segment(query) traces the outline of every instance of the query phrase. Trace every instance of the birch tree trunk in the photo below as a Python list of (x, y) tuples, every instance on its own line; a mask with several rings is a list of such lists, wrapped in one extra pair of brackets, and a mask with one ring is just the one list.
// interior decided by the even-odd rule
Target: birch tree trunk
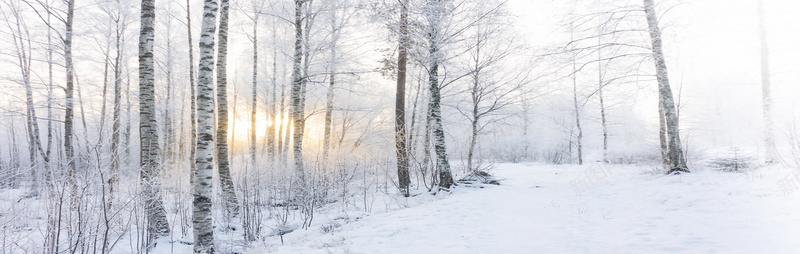
[(132, 109), (131, 96), (132, 95), (131, 88), (130, 71), (128, 71), (126, 75), (126, 119), (127, 119), (123, 134), (124, 160), (125, 164), (128, 164), (130, 162), (131, 154), (131, 144), (132, 120), (131, 113)]
[(74, 92), (74, 68), (72, 58), (72, 46), (74, 10), (74, 0), (67, 0), (67, 7), (66, 31), (63, 39), (66, 75), (65, 97), (64, 144), (64, 152), (67, 163), (67, 170), (71, 185), (71, 190), (74, 194), (77, 190), (76, 165), (73, 143), (73, 138)]
[(197, 107), (196, 103), (197, 95), (197, 86), (195, 82), (194, 57), (193, 50), (193, 42), (191, 16), (191, 0), (186, 0), (187, 20), (187, 36), (188, 40), (189, 66), (190, 100), (190, 115), (191, 129), (190, 133), (191, 137), (189, 156), (190, 172), (190, 184), (194, 183), (194, 176), (196, 169), (195, 158), (196, 160), (197, 140)]
[(658, 24), (658, 18), (653, 0), (644, 0), (644, 7), (647, 19), (652, 44), (652, 48), (655, 66), (657, 73), (657, 78), (659, 85), (659, 95), (663, 99), (662, 103), (664, 111), (665, 121), (667, 132), (668, 153), (670, 160), (670, 173), (676, 171), (689, 172), (683, 152), (680, 139), (678, 118), (671, 88), (669, 82), (668, 72), (663, 49), (663, 44), (661, 36), (661, 30)]
[(293, 124), (293, 153), (295, 172), (302, 180), (304, 173), (304, 166), (302, 150), (302, 144), (304, 124), (304, 115), (302, 101), (303, 82), (304, 78), (301, 72), (301, 66), (303, 55), (303, 5), (306, 0), (295, 0), (295, 46), (293, 62), (292, 75), (291, 104), (291, 112)]
[[(438, 178), (439, 182), (439, 186), (445, 189), (449, 189), (454, 183), (447, 155), (444, 130), (443, 129), (443, 125), (441, 109), (441, 99), (440, 90), (438, 82), (438, 68), (439, 68), (437, 60), (434, 60), (429, 71), (429, 78), (431, 102), (430, 103), (434, 142), (434, 149), (436, 153), (439, 170)], [(432, 49), (431, 53), (435, 53), (435, 48), (430, 48)]]
[[(44, 155), (45, 165), (45, 179), (47, 189), (51, 194), (54, 189), (53, 182), (53, 173), (51, 161), (51, 157), (53, 145), (53, 118), (54, 120), (53, 105), (54, 78), (53, 67), (54, 63), (53, 56), (52, 29), (47, 29), (47, 55), (48, 77), (47, 100), (47, 113), (48, 117), (47, 126), (47, 147)], [(47, 13), (47, 24), (50, 24), (51, 13)]]
[(166, 95), (163, 99), (165, 100), (164, 113), (163, 111), (164, 117), (164, 145), (163, 161), (167, 166), (172, 164), (174, 156), (174, 148), (175, 144), (174, 137), (172, 104), (173, 98), (172, 92), (173, 88), (173, 54), (171, 30), (172, 17), (168, 17), (166, 24), (166, 64), (166, 85), (165, 89)]
[(578, 160), (578, 166), (583, 164), (582, 144), (583, 132), (581, 125), (580, 110), (581, 109), (580, 104), (578, 100), (577, 89), (577, 72), (575, 56), (573, 55), (571, 59), (572, 63), (573, 71), (572, 75), (573, 95), (573, 101), (575, 122), (576, 128), (578, 132), (576, 146), (577, 146)]
[(252, 85), (251, 112), (250, 118), (251, 122), (250, 131), (250, 153), (252, 166), (256, 168), (256, 121), (257, 105), (258, 97), (257, 99), (258, 76), (258, 18), (259, 13), (255, 12), (253, 19), (253, 35), (252, 39), (253, 45), (253, 70), (252, 77), (253, 81)]
[(658, 104), (659, 124), (659, 141), (662, 160), (662, 166), (665, 171), (669, 171), (671, 163), (670, 161), (668, 144), (667, 139), (667, 130), (665, 117), (664, 112), (664, 106), (663, 97), (659, 96)]
[[(233, 102), (230, 108), (232, 112), (230, 113), (234, 116), (233, 120), (229, 120), (230, 126), (231, 131), (229, 135), (230, 139), (229, 144), (236, 144), (236, 123), (235, 119), (238, 114), (237, 112), (238, 106), (238, 87), (234, 85)], [(235, 151), (236, 147), (229, 145), (229, 158), (231, 158), (235, 155)]]
[[(272, 124), (268, 125), (266, 136), (267, 153), (269, 158), (274, 161), (277, 155), (276, 150), (276, 136), (280, 134), (278, 130), (276, 134), (276, 129), (281, 129), (283, 116), (278, 116), (276, 112), (277, 98), (277, 75), (278, 77), (277, 68), (278, 55), (277, 50), (277, 31), (275, 23), (278, 23), (273, 21), (272, 32), (273, 40), (272, 71), (271, 86), (272, 90), (271, 95), (271, 100), (265, 109), (269, 108), (268, 117)], [(281, 100), (283, 100), (283, 95), (281, 95)]]
[(410, 175), (409, 172), (409, 154), (407, 146), (407, 138), (405, 108), (407, 66), (408, 56), (407, 47), (408, 49), (408, 38), (409, 34), (408, 27), (408, 0), (403, 0), (401, 3), (400, 26), (398, 48), (398, 74), (396, 88), (395, 117), (395, 128), (397, 164), (398, 186), (405, 197), (409, 196)]
[(233, 212), (234, 216), (238, 216), (238, 204), (230, 171), (230, 166), (228, 150), (228, 116), (227, 93), (227, 46), (228, 28), (229, 4), (228, 0), (222, 0), (220, 3), (220, 12), (217, 47), (218, 52), (216, 66), (217, 70), (217, 106), (218, 114), (217, 119), (218, 123), (217, 127), (216, 148), (218, 163), (218, 169), (224, 202), (228, 211)]
[(480, 59), (479, 57), (480, 53), (480, 43), (476, 44), (475, 68), (473, 76), (473, 81), (470, 93), (472, 103), (470, 125), (470, 140), (467, 157), (467, 171), (471, 173), (476, 169), (473, 164), (474, 156), (474, 152), (477, 144), (478, 132), (478, 126), (480, 118), (479, 107), (481, 95), (479, 89), (480, 83), (480, 70), (478, 66)]
[[(409, 159), (416, 155), (416, 149), (418, 141), (415, 137), (419, 135), (418, 132), (418, 115), (417, 110), (420, 103), (419, 103), (422, 91), (421, 82), (418, 82), (417, 88), (415, 90), (414, 97), (411, 109), (411, 122), (409, 128), (407, 132), (408, 155)], [(409, 166), (412, 165), (409, 162)], [(411, 170), (410, 166), (409, 171)]]
[(161, 201), (160, 165), (161, 161), (158, 140), (158, 132), (156, 116), (154, 80), (154, 62), (153, 57), (155, 9), (154, 0), (142, 0), (141, 7), (141, 27), (139, 41), (139, 81), (140, 149), (140, 173), (147, 223), (147, 240), (146, 244), (148, 248), (152, 247), (155, 239), (168, 235), (169, 227), (164, 207)]
[[(110, 45), (107, 44), (107, 46), (104, 50), (104, 60), (103, 83), (102, 94), (100, 99), (101, 101), (101, 109), (99, 126), (98, 131), (98, 139), (96, 144), (97, 150), (102, 150), (103, 143), (104, 139), (104, 130), (106, 118), (107, 106), (107, 99), (109, 83), (108, 77), (109, 75), (109, 70), (111, 63), (111, 52)], [(98, 162), (100, 159), (98, 157)]]
[(766, 31), (766, 27), (764, 9), (764, 0), (758, 0), (759, 31), (760, 47), (761, 52), (760, 56), (761, 64), (762, 92), (762, 109), (764, 125), (765, 159), (766, 163), (773, 163), (778, 161), (778, 154), (774, 137), (774, 129), (771, 110), (772, 106), (771, 83), (771, 77), (769, 59), (769, 50)]
[(120, 139), (122, 92), (122, 76), (123, 36), (125, 27), (121, 18), (121, 5), (118, 1), (117, 6), (119, 16), (114, 20), (115, 24), (115, 49), (116, 53), (112, 67), (114, 78), (114, 91), (112, 115), (111, 160), (111, 172), (108, 181), (112, 203), (116, 188), (117, 180), (119, 175), (120, 161)]
[[(281, 163), (285, 165), (288, 163), (289, 150), (289, 146), (292, 137), (291, 133), (294, 125), (293, 119), (293, 115), (291, 105), (286, 105), (287, 101), (283, 98), (286, 98), (286, 90), (287, 85), (282, 85), (281, 92), (281, 112), (280, 112), (282, 121), (280, 122), (287, 121), (286, 127), (281, 124), (281, 136), (278, 137), (278, 148), (279, 150)], [(291, 94), (290, 96), (288, 102), (291, 103)], [(283, 66), (284, 70), (286, 70), (286, 66)], [(291, 86), (290, 88), (289, 95), (291, 92)]]
[(442, 19), (441, 9), (445, 3), (441, 0), (430, 0), (428, 14), (429, 36), (429, 46), (428, 44), (430, 66), (428, 72), (429, 78), (430, 100), (429, 106), (430, 110), (434, 137), (434, 148), (437, 155), (439, 186), (444, 189), (448, 189), (455, 184), (452, 175), (447, 155), (441, 108), (441, 93), (439, 85), (439, 67), (441, 59), (441, 54), (439, 46), (439, 42), (441, 34), (440, 27)]
[[(9, 5), (13, 21), (6, 18), (6, 23), (11, 33), (16, 53), (17, 62), (22, 78), (22, 84), (25, 89), (26, 113), (26, 129), (28, 133), (28, 142), (31, 177), (30, 196), (34, 197), (39, 196), (40, 181), (37, 151), (43, 151), (41, 140), (40, 135), (40, 131), (33, 98), (33, 90), (31, 82), (31, 64), (33, 60), (30, 34), (27, 26), (22, 19), (19, 4), (10, 3)], [(42, 152), (41, 154), (46, 164), (49, 164), (46, 155)]]
[(218, 10), (217, 0), (204, 0), (204, 8), (199, 46), (200, 54), (200, 61), (198, 71), (198, 93), (197, 100), (198, 130), (196, 168), (194, 175), (193, 215), (194, 253), (214, 253), (214, 230), (212, 222), (213, 157), (214, 127), (213, 81), (214, 61), (214, 36), (216, 29), (216, 14)]
[[(601, 47), (598, 47), (598, 93), (600, 112), (601, 122), (603, 134), (603, 162), (608, 164), (608, 129), (607, 125), (606, 112), (605, 99), (603, 94), (604, 86), (605, 86), (604, 79), (604, 70), (602, 62), (602, 56)], [(598, 35), (598, 45), (601, 45), (602, 37)]]
[[(425, 110), (425, 122), (423, 142), (423, 159), (421, 168), (423, 179), (425, 179), (427, 170), (431, 169), (430, 165), (432, 160), (431, 147), (431, 137), (433, 126), (432, 112), (431, 103), (430, 89), (428, 89), (429, 92), (428, 105)], [(438, 178), (435, 174), (435, 170), (431, 170), (432, 174), (430, 180), (431, 178), (432, 187)], [(422, 83), (420, 80), (420, 86)], [(436, 168), (435, 164), (433, 168)]]
[(326, 96), (325, 116), (323, 140), (323, 158), (326, 159), (329, 157), (330, 150), (332, 122), (332, 116), (334, 108), (333, 103), (334, 103), (334, 99), (336, 71), (337, 43), (339, 35), (338, 29), (336, 23), (336, 10), (332, 10), (331, 21), (332, 35), (331, 33), (332, 40), (330, 45), (331, 49), (330, 54), (329, 73), (329, 84)]

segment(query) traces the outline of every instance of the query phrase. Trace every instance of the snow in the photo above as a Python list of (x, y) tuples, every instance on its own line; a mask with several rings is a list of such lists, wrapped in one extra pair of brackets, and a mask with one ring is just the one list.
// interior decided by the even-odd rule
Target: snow
[[(501, 180), (501, 185), (460, 186), (451, 192), (441, 192), (434, 196), (419, 189), (411, 199), (395, 194), (376, 194), (367, 206), (342, 208), (342, 204), (334, 203), (317, 210), (313, 225), (304, 231), (293, 214), (289, 227), (296, 230), (283, 236), (283, 244), (279, 236), (267, 236), (277, 225), (267, 225), (263, 230), (265, 237), (249, 245), (243, 241), (241, 233), (222, 230), (224, 222), (217, 219), (217, 250), (221, 253), (529, 253), (766, 253), (798, 253), (800, 247), (800, 170), (777, 165), (757, 168), (738, 173), (724, 172), (696, 166), (693, 173), (667, 176), (652, 166), (592, 164), (583, 166), (524, 163), (520, 164), (497, 164), (490, 172)], [(0, 220), (4, 230), (3, 239), (19, 245), (7, 245), (9, 253), (23, 253), (41, 246), (45, 223), (42, 213), (29, 212), (42, 210), (45, 204), (38, 199), (21, 202), (25, 193), (24, 189), (5, 189), (0, 196)], [(171, 238), (160, 239), (153, 253), (192, 253), (191, 235), (181, 238), (176, 230)], [(130, 253), (136, 244), (131, 235), (125, 235), (113, 253)]]
[[(481, 188), (458, 187), (453, 193), (441, 193), (436, 198), (414, 197), (407, 201), (411, 207), (383, 213), (350, 214), (350, 223), (340, 219), (342, 215), (320, 215), (321, 219), (308, 230), (298, 230), (284, 236), (284, 244), (276, 237), (270, 237), (266, 242), (254, 244), (246, 253), (551, 253), (796, 253), (800, 248), (800, 192), (797, 187), (780, 185), (780, 181), (798, 173), (784, 167), (769, 167), (743, 173), (728, 173), (711, 170), (672, 176), (659, 175), (651, 166), (617, 166), (597, 164), (581, 166), (562, 166), (538, 164), (500, 164), (492, 173), (503, 179), (501, 186), (486, 185)], [(342, 224), (326, 234), (319, 228), (332, 223), (329, 218), (338, 218), (337, 223)]]

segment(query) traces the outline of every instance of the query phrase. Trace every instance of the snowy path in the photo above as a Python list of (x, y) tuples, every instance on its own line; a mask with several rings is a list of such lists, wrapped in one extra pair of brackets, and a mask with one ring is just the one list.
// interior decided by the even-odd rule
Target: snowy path
[(461, 188), (449, 197), (398, 211), (370, 216), (343, 226), (333, 234), (323, 234), (318, 230), (299, 231), (286, 236), (286, 245), (267, 249), (281, 253), (800, 253), (800, 193), (786, 196), (774, 183), (787, 171), (771, 171), (775, 177), (761, 173), (754, 175), (708, 172), (695, 173), (681, 176), (663, 176), (643, 173), (641, 168), (602, 168), (598, 166), (502, 165), (494, 173), (505, 180), (502, 186), (491, 186), (484, 189)]

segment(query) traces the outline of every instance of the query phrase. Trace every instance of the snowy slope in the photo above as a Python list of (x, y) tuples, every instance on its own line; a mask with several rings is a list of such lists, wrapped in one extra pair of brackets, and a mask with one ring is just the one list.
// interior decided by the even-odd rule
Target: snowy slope
[(276, 252), (281, 253), (800, 253), (800, 190), (782, 190), (777, 181), (794, 173), (788, 169), (768, 168), (749, 173), (727, 173), (710, 171), (674, 176), (654, 175), (651, 168), (595, 165), (570, 166), (503, 164), (494, 173), (505, 180), (502, 186), (487, 186), (483, 189), (461, 187), (447, 197), (405, 209), (382, 214), (374, 214), (341, 226), (331, 233), (324, 233), (316, 227), (284, 235), (284, 246), (276, 236), (264, 244), (257, 244), (248, 253)]

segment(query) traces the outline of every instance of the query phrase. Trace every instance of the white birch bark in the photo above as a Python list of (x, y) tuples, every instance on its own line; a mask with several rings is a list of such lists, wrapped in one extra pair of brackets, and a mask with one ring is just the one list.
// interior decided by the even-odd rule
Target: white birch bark
[[(276, 22), (273, 22), (272, 30), (273, 44), (272, 64), (271, 91), (271, 100), (265, 109), (268, 108), (268, 118), (271, 122), (267, 129), (266, 138), (267, 152), (268, 156), (271, 160), (275, 160), (278, 155), (276, 151), (279, 146), (275, 143), (279, 143), (280, 135), (282, 128), (283, 115), (278, 116), (276, 110), (278, 97), (277, 96), (277, 75), (278, 77), (277, 68), (278, 56), (277, 47), (277, 35)], [(281, 105), (283, 102), (283, 94), (281, 94)]]
[(302, 144), (304, 124), (303, 99), (302, 100), (303, 82), (304, 78), (301, 72), (303, 56), (303, 6), (306, 0), (295, 0), (295, 17), (294, 21), (295, 31), (295, 45), (292, 72), (291, 105), (291, 112), (293, 135), (292, 139), (293, 145), (293, 154), (295, 173), (302, 179), (304, 172), (304, 166), (302, 150)]
[(66, 75), (65, 100), (64, 133), (64, 137), (63, 141), (65, 158), (67, 162), (67, 170), (71, 185), (71, 190), (74, 194), (77, 190), (76, 167), (73, 143), (73, 138), (74, 92), (74, 70), (72, 56), (72, 44), (74, 12), (74, 0), (67, 0), (67, 18), (65, 22), (66, 29), (63, 40)]
[(41, 152), (45, 166), (45, 172), (49, 172), (47, 155), (43, 151), (36, 111), (33, 98), (33, 90), (31, 82), (31, 65), (33, 60), (31, 39), (29, 30), (23, 19), (20, 7), (21, 3), (10, 2), (8, 5), (11, 16), (11, 19), (3, 13), (7, 26), (9, 29), (16, 55), (17, 64), (22, 78), (21, 83), (25, 89), (26, 115), (26, 128), (28, 135), (28, 144), (30, 165), (31, 181), (30, 196), (38, 196), (40, 187), (40, 175), (37, 155)]
[[(601, 123), (603, 134), (603, 155), (602, 159), (604, 163), (608, 163), (608, 131), (606, 115), (606, 109), (605, 100), (603, 92), (605, 84), (604, 81), (604, 71), (601, 47), (598, 47), (598, 88), (597, 95), (598, 93), (600, 111)], [(598, 46), (602, 45), (602, 36), (598, 36)]]
[(578, 161), (578, 165), (583, 165), (583, 146), (582, 148), (583, 130), (581, 124), (581, 119), (580, 115), (581, 105), (578, 100), (577, 83), (577, 73), (576, 60), (574, 54), (571, 59), (573, 68), (571, 76), (573, 88), (573, 100), (575, 123), (578, 134), (577, 135), (576, 145), (577, 151)]
[(218, 123), (217, 127), (216, 148), (218, 163), (218, 169), (223, 196), (226, 209), (236, 215), (238, 214), (238, 204), (230, 171), (230, 166), (228, 146), (228, 123), (229, 119), (228, 115), (227, 92), (227, 46), (228, 30), (229, 0), (221, 0), (220, 5), (220, 12), (217, 47), (217, 60), (216, 64), (217, 72), (217, 108), (218, 112), (217, 119)]
[(258, 29), (259, 13), (255, 11), (253, 19), (253, 33), (252, 37), (253, 47), (253, 62), (252, 85), (251, 110), (250, 119), (251, 123), (250, 130), (250, 149), (251, 163), (253, 167), (256, 167), (256, 124), (257, 104), (258, 100), (257, 96), (258, 78)]
[(337, 45), (339, 34), (339, 29), (336, 23), (337, 18), (336, 9), (331, 10), (331, 37), (330, 48), (331, 46), (330, 55), (330, 61), (328, 69), (329, 73), (329, 86), (326, 94), (325, 117), (323, 139), (323, 158), (326, 159), (329, 157), (330, 149), (332, 125), (332, 120), (335, 86), (337, 54)]
[(434, 140), (434, 147), (437, 157), (437, 162), (439, 167), (438, 174), (438, 184), (441, 188), (448, 189), (455, 184), (453, 180), (450, 165), (447, 156), (445, 137), (443, 125), (441, 106), (441, 93), (439, 83), (439, 67), (441, 59), (441, 55), (439, 42), (441, 35), (440, 26), (443, 19), (442, 8), (447, 2), (443, 0), (430, 0), (427, 12), (427, 16), (429, 28), (428, 38), (429, 42), (428, 49), (430, 65), (428, 70), (430, 95), (430, 109)]
[(653, 0), (644, 0), (644, 7), (648, 24), (650, 37), (652, 42), (652, 49), (659, 87), (659, 97), (663, 99), (662, 103), (664, 111), (665, 121), (667, 132), (668, 156), (670, 160), (670, 171), (679, 171), (688, 172), (688, 170), (682, 148), (679, 131), (679, 125), (677, 115), (677, 110), (675, 105), (671, 88), (669, 83), (669, 79), (667, 67), (663, 50), (663, 44), (661, 36), (661, 30), (658, 24), (658, 18)]
[(154, 75), (154, 61), (153, 57), (155, 9), (154, 0), (143, 0), (141, 4), (141, 23), (139, 41), (139, 82), (140, 148), (140, 174), (147, 224), (147, 244), (148, 248), (152, 247), (156, 238), (167, 236), (169, 232), (169, 227), (164, 207), (161, 201), (161, 186), (160, 179), (161, 163), (158, 139), (158, 127), (156, 117)]
[(213, 159), (214, 125), (213, 82), (214, 60), (214, 36), (216, 29), (216, 14), (218, 10), (217, 0), (204, 0), (204, 9), (201, 30), (201, 36), (199, 44), (200, 60), (198, 71), (198, 82), (197, 87), (198, 91), (197, 102), (198, 130), (196, 168), (194, 175), (193, 191), (194, 195), (192, 221), (193, 219), (194, 253), (214, 253), (214, 231), (212, 219)]
[(174, 135), (172, 110), (173, 106), (173, 67), (173, 52), (171, 31), (172, 17), (168, 17), (166, 24), (166, 61), (165, 65), (166, 75), (166, 82), (164, 102), (164, 110), (163, 114), (164, 120), (164, 129), (163, 160), (163, 164), (170, 165), (173, 161), (175, 144)]
[(194, 183), (194, 176), (196, 169), (195, 158), (196, 160), (197, 140), (197, 107), (196, 103), (197, 95), (197, 85), (195, 81), (194, 57), (193, 48), (194, 49), (192, 32), (191, 11), (191, 0), (186, 0), (187, 20), (187, 37), (188, 41), (189, 65), (190, 100), (190, 132), (191, 138), (189, 151), (190, 177), (190, 184)]
[(125, 30), (125, 24), (122, 18), (121, 3), (117, 1), (117, 15), (114, 20), (115, 24), (115, 53), (114, 61), (112, 65), (112, 69), (114, 77), (114, 84), (112, 118), (111, 157), (111, 169), (110, 176), (108, 180), (110, 196), (113, 203), (114, 192), (117, 188), (117, 180), (119, 175), (120, 163), (120, 138), (121, 132), (122, 76), (122, 66), (123, 48), (124, 42), (123, 37)]

